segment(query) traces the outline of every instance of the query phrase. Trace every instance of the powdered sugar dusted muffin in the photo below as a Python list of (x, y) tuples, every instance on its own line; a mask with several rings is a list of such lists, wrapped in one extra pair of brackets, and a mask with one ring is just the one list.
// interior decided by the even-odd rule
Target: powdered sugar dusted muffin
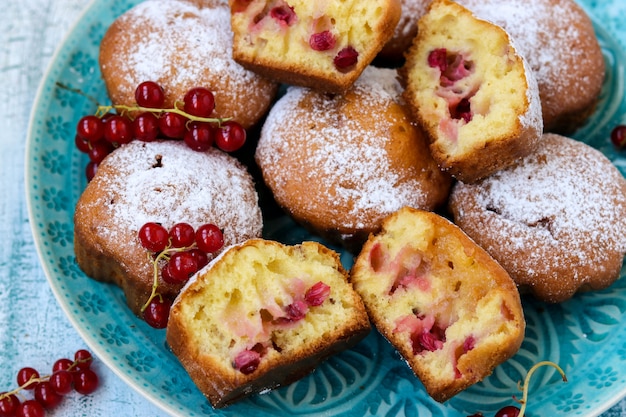
[(331, 92), (341, 92), (349, 88), (391, 37), (400, 16), (400, 0), (332, 0), (320, 1), (298, 0), (230, 0), (234, 36), (233, 58), (244, 66), (264, 75), (283, 82)]
[(446, 219), (434, 213), (408, 208), (404, 208), (385, 219), (381, 232), (370, 237), (357, 258), (351, 272), (351, 281), (363, 300), (373, 323), (399, 352), (423, 383), (428, 393), (436, 400), (442, 402), (492, 373), (495, 367), (516, 353), (524, 337), (525, 322), (519, 294), (514, 282), (500, 265), (456, 226)]
[(272, 241), (254, 239), (228, 249), (206, 268), (195, 275), (176, 300), (171, 311), (167, 329), (167, 342), (199, 388), (215, 407), (223, 407), (248, 395), (286, 385), (310, 373), (323, 359), (354, 345), (369, 333), (370, 325), (363, 303), (348, 282), (347, 273), (341, 265), (338, 254), (315, 242), (305, 242), (300, 245), (288, 246)]
[(227, 1), (146, 0), (134, 7), (115, 20), (105, 34), (100, 47), (100, 68), (110, 98), (114, 104), (131, 105), (135, 103), (134, 93), (137, 86), (143, 81), (155, 81), (163, 87), (165, 92), (165, 108), (172, 108), (176, 100), (181, 101), (187, 91), (194, 87), (204, 87), (214, 92), (216, 99), (215, 116), (233, 118), (246, 128), (251, 127), (267, 112), (277, 90), (277, 84), (241, 67), (232, 58), (232, 35), (230, 27), (230, 14)]
[(408, 110), (401, 98), (402, 90), (394, 70), (368, 67), (352, 88), (342, 95), (330, 95), (299, 87), (291, 87), (272, 109), (263, 127), (256, 153), (256, 158), (264, 179), (279, 204), (299, 222), (332, 241), (339, 242), (357, 252), (369, 233), (379, 229), (382, 219), (405, 205), (432, 210), (446, 201), (451, 183), (450, 177), (440, 171), (429, 153), (424, 135), (412, 122)]
[(537, 78), (542, 105), (545, 132), (569, 133), (580, 126), (593, 111), (601, 90), (605, 73), (605, 62), (591, 21), (583, 9), (573, 0), (457, 0), (462, 4), (472, 10), (478, 16), (501, 25), (513, 38), (520, 53), (527, 59)]
[(513, 166), (475, 184), (456, 183), (450, 198), (450, 206), (455, 222), (503, 266), (522, 289), (529, 290), (537, 297), (548, 302), (561, 302), (571, 297), (578, 291), (595, 290), (607, 287), (618, 278), (626, 250), (626, 182), (621, 174), (603, 154), (583, 143), (555, 134), (546, 134), (536, 151)]
[[(129, 306), (137, 315), (151, 293), (154, 276), (153, 265), (146, 249), (141, 246), (138, 236), (139, 229), (148, 222), (161, 223), (168, 231), (175, 223), (186, 222), (196, 228), (209, 222), (222, 229), (226, 246), (261, 236), (262, 219), (252, 178), (238, 161), (215, 148), (205, 152), (192, 151), (182, 141), (157, 141), (149, 143), (134, 141), (117, 149), (102, 162), (95, 176), (85, 189), (77, 204), (74, 217), (74, 247), (78, 265), (89, 276), (97, 280), (116, 284), (123, 289)], [(158, 292), (164, 296), (173, 299), (182, 286), (163, 281), (159, 273)]]
[(418, 26), (417, 23), (419, 19), (425, 12), (431, 0), (401, 0), (401, 15), (392, 37), (385, 45), (378, 56), (384, 59), (389, 64), (401, 63), (404, 59), (404, 55), (411, 45), (417, 33)]
[(532, 152), (542, 134), (541, 107), (536, 80), (525, 60), (517, 51), (507, 33), (500, 27), (475, 17), (470, 11), (450, 0), (434, 0), (426, 13), (419, 21), (419, 31), (402, 70), (406, 83), (405, 97), (415, 116), (429, 135), (431, 153), (440, 166), (462, 181), (472, 182), (510, 165), (516, 160)]

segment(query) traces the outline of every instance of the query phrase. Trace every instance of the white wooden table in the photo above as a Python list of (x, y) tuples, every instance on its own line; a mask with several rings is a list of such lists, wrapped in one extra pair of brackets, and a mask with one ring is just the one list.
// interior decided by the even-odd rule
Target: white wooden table
[[(47, 370), (57, 358), (68, 356), (85, 345), (58, 305), (48, 285), (38, 261), (30, 229), (25, 201), (24, 180), (24, 156), (28, 119), (38, 85), (52, 55), (73, 22), (77, 19), (89, 0), (0, 0), (0, 392), (15, 387), (15, 374), (23, 365)], [(101, 379), (101, 386), (94, 394), (84, 397), (69, 395), (59, 407), (47, 415), (58, 416), (157, 416), (165, 414), (129, 387), (101, 363), (96, 362), (95, 366)], [(602, 415), (606, 417), (626, 416), (626, 399)]]

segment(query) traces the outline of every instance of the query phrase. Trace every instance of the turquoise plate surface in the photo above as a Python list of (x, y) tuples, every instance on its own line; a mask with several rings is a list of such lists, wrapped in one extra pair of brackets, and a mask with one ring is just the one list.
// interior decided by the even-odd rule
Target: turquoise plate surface
[[(93, 103), (82, 96), (58, 87), (58, 82), (79, 89), (102, 103), (109, 103), (98, 67), (98, 45), (106, 29), (114, 19), (135, 4), (139, 0), (95, 0), (86, 10), (57, 52), (42, 82), (32, 115), (26, 155), (27, 194), (31, 225), (41, 261), (51, 287), (70, 320), (96, 355), (121, 378), (151, 401), (173, 416), (297, 415), (394, 416), (467, 416), (479, 411), (491, 415), (502, 406), (512, 403), (512, 395), (520, 396), (517, 384), (533, 364), (542, 360), (553, 360), (565, 369), (570, 382), (564, 384), (553, 368), (542, 368), (532, 382), (528, 411), (533, 415), (595, 416), (606, 410), (626, 394), (626, 291), (625, 275), (607, 290), (578, 296), (560, 305), (546, 305), (524, 298), (528, 327), (522, 348), (516, 356), (496, 369), (493, 375), (442, 405), (429, 398), (421, 384), (385, 340), (374, 331), (355, 348), (333, 357), (309, 376), (294, 384), (267, 394), (254, 396), (223, 410), (212, 409), (166, 346), (163, 331), (151, 329), (127, 310), (122, 292), (114, 286), (98, 283), (85, 276), (76, 265), (73, 250), (73, 210), (86, 183), (84, 177), (85, 158), (74, 146), (74, 126), (80, 117), (95, 112)], [(625, 173), (626, 155), (615, 151), (608, 140), (612, 126), (626, 122), (626, 102), (624, 98), (626, 26), (618, 23), (626, 13), (626, 5), (586, 0), (583, 5), (594, 19), (607, 64), (608, 72), (599, 108), (589, 123), (575, 135), (605, 153)], [(266, 236), (289, 244), (314, 238), (285, 217), (279, 217), (267, 225)], [(352, 261), (348, 254), (341, 257), (348, 268)]]

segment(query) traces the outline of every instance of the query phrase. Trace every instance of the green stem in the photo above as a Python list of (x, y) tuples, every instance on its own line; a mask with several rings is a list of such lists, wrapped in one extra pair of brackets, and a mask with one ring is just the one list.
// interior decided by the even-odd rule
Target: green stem
[(113, 110), (120, 111), (122, 114), (132, 112), (149, 112), (155, 115), (157, 115), (168, 112), (178, 114), (192, 121), (213, 123), (217, 123), (219, 127), (224, 122), (233, 118), (210, 118), (195, 116), (190, 114), (179, 108), (177, 103), (174, 107), (169, 109), (144, 107), (136, 105), (132, 106), (122, 105), (99, 105), (96, 112), (97, 117), (101, 117)]
[(551, 366), (555, 368), (560, 374), (564, 382), (567, 382), (567, 378), (564, 372), (558, 365), (553, 362), (549, 361), (541, 361), (534, 365), (528, 372), (525, 378), (523, 386), (523, 398), (519, 401), (521, 405), (520, 412), (518, 417), (523, 417), (526, 409), (529, 387), (529, 383), (532, 376), (537, 369), (543, 366)]

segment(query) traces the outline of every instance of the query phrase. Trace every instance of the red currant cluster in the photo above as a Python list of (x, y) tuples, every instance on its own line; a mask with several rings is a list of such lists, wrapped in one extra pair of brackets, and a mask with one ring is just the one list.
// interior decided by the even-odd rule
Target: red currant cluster
[(610, 138), (615, 147), (620, 148), (618, 149), (626, 148), (626, 125), (617, 125), (611, 132)]
[[(21, 368), (17, 374), (17, 380), (18, 388), (8, 392), (0, 393), (0, 417), (45, 417), (45, 411), (53, 408), (60, 404), (64, 396), (70, 394), (73, 390), (82, 395), (88, 395), (95, 391), (99, 384), (98, 376), (91, 368), (93, 357), (89, 351), (80, 349), (75, 353), (74, 360), (63, 358), (56, 361), (53, 365), (51, 375), (41, 377), (38, 371), (30, 367)], [(33, 391), (33, 399), (18, 398), (22, 390)]]
[(215, 224), (204, 224), (196, 229), (188, 223), (177, 223), (168, 230), (159, 223), (150, 222), (143, 225), (138, 232), (138, 237), (141, 245), (155, 255), (153, 259), (155, 271), (152, 294), (142, 309), (144, 320), (154, 328), (164, 328), (167, 324), (171, 302), (157, 293), (159, 266), (162, 280), (171, 284), (185, 284), (191, 276), (206, 265), (209, 260), (208, 254), (212, 254), (221, 249), (224, 243), (222, 231)]
[(86, 173), (88, 180), (92, 179), (100, 162), (114, 149), (135, 139), (142, 141), (149, 142), (158, 138), (181, 139), (192, 149), (198, 151), (205, 151), (214, 145), (226, 152), (233, 152), (241, 148), (246, 140), (246, 130), (236, 121), (210, 117), (215, 107), (215, 98), (211, 91), (202, 87), (191, 88), (185, 95), (182, 103), (178, 103), (171, 109), (164, 109), (165, 94), (161, 86), (154, 81), (144, 81), (136, 89), (135, 94), (136, 106), (119, 105), (107, 106), (99, 106), (96, 114), (82, 117), (77, 123), (75, 141), (76, 147), (89, 156), (90, 161), (87, 166)]

